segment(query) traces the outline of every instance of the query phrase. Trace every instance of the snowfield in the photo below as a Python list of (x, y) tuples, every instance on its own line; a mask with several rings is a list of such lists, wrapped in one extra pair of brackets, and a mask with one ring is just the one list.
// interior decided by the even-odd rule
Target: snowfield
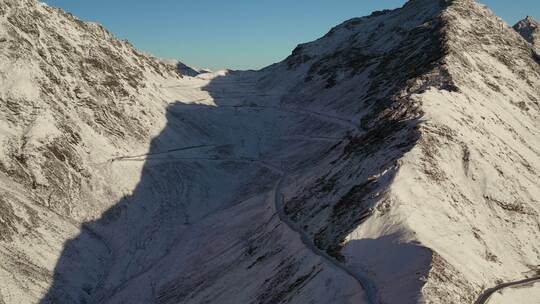
[[(177, 61), (163, 60), (137, 51), (128, 42), (118, 40), (98, 24), (82, 22), (72, 15), (33, 0), (0, 0), (0, 303), (262, 303), (403, 303), (537, 303), (540, 268), (540, 58), (538, 50), (538, 22), (529, 17), (511, 28), (487, 8), (470, 0), (411, 0), (401, 8), (343, 22), (317, 41), (298, 46), (286, 60), (258, 71), (211, 71), (193, 69)], [(526, 279), (527, 283), (507, 286)]]

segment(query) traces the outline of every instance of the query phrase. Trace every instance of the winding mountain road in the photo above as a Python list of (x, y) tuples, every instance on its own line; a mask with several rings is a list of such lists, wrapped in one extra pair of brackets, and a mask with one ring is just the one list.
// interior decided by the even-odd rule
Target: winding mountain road
[[(358, 273), (355, 273), (350, 270), (341, 263), (314, 245), (314, 244), (310, 237), (302, 229), (298, 228), (294, 222), (286, 215), (283, 207), (284, 203), (284, 199), (283, 188), (287, 178), (287, 174), (282, 169), (261, 160), (248, 158), (244, 159), (230, 158), (207, 158), (203, 157), (193, 158), (187, 157), (181, 160), (185, 160), (224, 161), (245, 162), (252, 163), (256, 163), (277, 173), (280, 177), (274, 189), (274, 205), (276, 213), (281, 221), (290, 229), (299, 235), (302, 242), (307, 249), (324, 260), (332, 267), (347, 274), (357, 281), (364, 293), (365, 291), (367, 303), (374, 304), (380, 304), (377, 294), (377, 289), (370, 279)], [(117, 286), (112, 294), (116, 294), (119, 289), (123, 288), (123, 286)], [(132, 160), (129, 158), (120, 158), (120, 160)], [(141, 160), (148, 160), (147, 158)]]
[[(334, 115), (332, 115), (307, 109), (303, 109), (298, 107), (282, 106), (271, 106), (256, 104), (239, 104), (235, 105), (220, 105), (215, 109), (257, 110), (276, 110), (281, 111), (312, 116), (322, 120), (349, 128), (358, 132), (364, 132), (360, 125), (354, 122), (353, 120)], [(188, 104), (193, 108), (199, 107), (202, 108), (208, 108), (208, 105), (197, 105), (196, 102), (205, 101), (210, 99), (200, 99), (197, 100), (186, 102)]]
[(475, 303), (476, 304), (485, 304), (489, 303), (489, 300), (493, 294), (501, 290), (508, 288), (517, 287), (528, 284), (538, 282), (540, 282), (540, 276), (536, 276), (534, 277), (525, 279), (517, 281), (512, 282), (502, 283), (494, 287), (488, 289), (483, 292), (479, 297)]
[(301, 229), (296, 226), (296, 225), (286, 214), (283, 207), (284, 203), (284, 198), (283, 189), (288, 175), (281, 169), (268, 164), (262, 161), (257, 161), (262, 165), (278, 173), (280, 177), (274, 189), (274, 203), (276, 211), (281, 221), (289, 227), (293, 231), (299, 235), (302, 242), (306, 247), (309, 250), (316, 255), (320, 257), (333, 267), (347, 274), (356, 280), (359, 284), (361, 288), (366, 294), (367, 302), (371, 304), (380, 304), (377, 294), (377, 289), (370, 279), (358, 273), (353, 272), (335, 259), (314, 245), (310, 237)]

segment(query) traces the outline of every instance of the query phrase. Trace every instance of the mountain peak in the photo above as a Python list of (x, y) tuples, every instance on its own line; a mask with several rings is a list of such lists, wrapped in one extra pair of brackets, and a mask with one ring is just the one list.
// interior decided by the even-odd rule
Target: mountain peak
[(530, 23), (532, 23), (538, 25), (539, 23), (537, 19), (535, 17), (531, 16), (527, 16), (524, 20)]
[(527, 16), (526, 18), (520, 21), (515, 25), (514, 24), (514, 29), (524, 38), (529, 42), (533, 44), (540, 44), (540, 23), (536, 18), (531, 16)]

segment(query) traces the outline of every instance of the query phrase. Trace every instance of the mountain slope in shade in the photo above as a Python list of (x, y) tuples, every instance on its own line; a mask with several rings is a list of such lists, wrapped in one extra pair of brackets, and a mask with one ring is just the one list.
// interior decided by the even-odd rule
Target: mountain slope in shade
[(471, 0), (412, 0), (401, 8), (349, 20), (316, 41), (298, 46), (286, 60), (259, 71), (179, 74), (177, 64), (143, 54), (95, 24), (81, 22), (73, 16), (31, 0), (0, 0), (0, 230), (0, 303), (473, 303), (485, 288), (535, 275), (539, 268), (540, 126), (540, 61), (529, 36), (534, 38), (530, 19), (513, 29), (487, 9)]

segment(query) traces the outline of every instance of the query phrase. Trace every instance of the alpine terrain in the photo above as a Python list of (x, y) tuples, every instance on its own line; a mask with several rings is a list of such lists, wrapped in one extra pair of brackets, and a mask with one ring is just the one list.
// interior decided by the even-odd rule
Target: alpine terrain
[(512, 27), (474, 0), (411, 0), (401, 8), (347, 21), (316, 41), (298, 46), (286, 60), (258, 71), (206, 71), (139, 52), (126, 41), (118, 40), (100, 25), (86, 22), (35, 0), (0, 0), (0, 303), (97, 303), (220, 303), (359, 303), (380, 304), (439, 303), (540, 303), (540, 25), (531, 16)]

